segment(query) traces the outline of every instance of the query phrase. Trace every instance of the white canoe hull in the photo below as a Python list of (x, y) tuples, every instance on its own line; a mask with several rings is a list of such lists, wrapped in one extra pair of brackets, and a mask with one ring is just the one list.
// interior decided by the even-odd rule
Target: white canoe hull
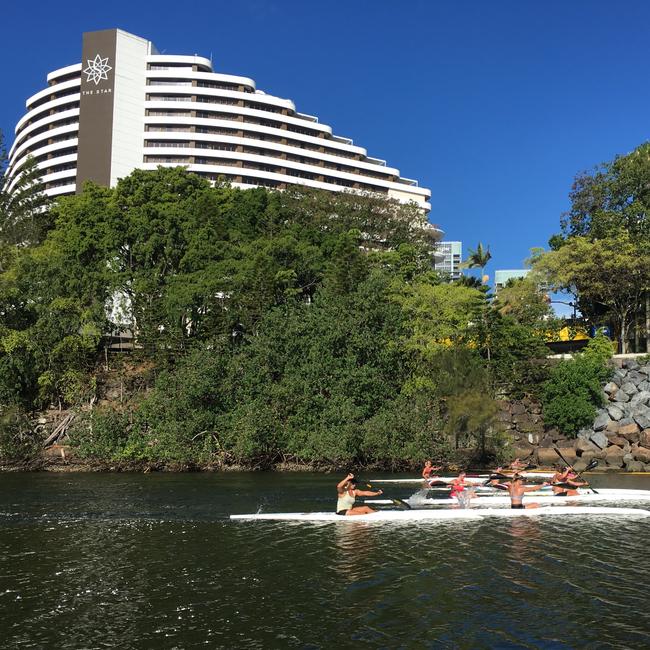
[(545, 507), (526, 509), (495, 508), (489, 509), (425, 510), (390, 510), (378, 511), (372, 514), (351, 516), (341, 516), (331, 512), (291, 513), (265, 513), (230, 515), (230, 519), (256, 521), (266, 520), (287, 521), (351, 522), (370, 521), (392, 521), (396, 522), (413, 521), (480, 520), (489, 517), (510, 517), (569, 516), (573, 515), (592, 516), (615, 516), (650, 517), (650, 511), (641, 509), (586, 506), (565, 506), (563, 507)]
[[(378, 484), (425, 484), (427, 480), (420, 478), (404, 478), (400, 479), (371, 479), (366, 482), (371, 485)], [(553, 477), (554, 472), (520, 472), (526, 478), (532, 479), (536, 478), (542, 480)], [(479, 476), (467, 476), (464, 481), (469, 484), (482, 484), (488, 479), (490, 475), (486, 474)], [(443, 477), (436, 477), (431, 481), (441, 481), (447, 483), (453, 482), (458, 477), (441, 476)]]
[[(536, 502), (545, 505), (558, 505), (562, 506), (567, 503), (610, 502), (621, 502), (625, 501), (636, 502), (650, 501), (650, 490), (599, 489), (597, 494), (587, 489), (580, 489), (579, 494), (572, 496), (558, 496), (549, 491), (539, 492), (528, 492), (524, 498), (524, 503), (531, 503)], [(482, 493), (472, 498), (469, 504), (473, 506), (510, 505), (510, 496), (502, 491), (491, 495)], [(459, 503), (456, 497), (440, 498), (429, 499), (416, 496), (405, 500), (413, 507), (432, 506), (454, 507)], [(384, 499), (366, 500), (365, 503), (373, 504), (392, 504), (392, 500)]]

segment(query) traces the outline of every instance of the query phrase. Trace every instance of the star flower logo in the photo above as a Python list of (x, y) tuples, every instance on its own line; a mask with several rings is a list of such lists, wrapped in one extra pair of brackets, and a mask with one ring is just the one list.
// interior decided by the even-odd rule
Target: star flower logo
[(108, 80), (107, 73), (113, 68), (108, 65), (108, 57), (102, 58), (98, 53), (93, 60), (87, 59), (88, 67), (82, 71), (87, 75), (87, 82), (93, 81), (95, 85), (99, 84), (101, 80)]

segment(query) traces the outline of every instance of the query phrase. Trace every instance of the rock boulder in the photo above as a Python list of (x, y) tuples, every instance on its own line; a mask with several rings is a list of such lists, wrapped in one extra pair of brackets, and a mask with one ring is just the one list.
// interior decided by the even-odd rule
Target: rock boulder
[(620, 390), (630, 396), (637, 394), (638, 390), (636, 384), (628, 380), (625, 381), (620, 388)]
[(631, 450), (632, 456), (633, 454), (634, 459), (640, 461), (644, 463), (650, 463), (650, 449), (644, 447), (638, 446), (634, 446)]
[(624, 437), (633, 434), (638, 434), (640, 429), (636, 422), (625, 425), (619, 427), (618, 431), (618, 435)]
[(624, 450), (622, 448), (615, 445), (613, 445), (607, 448), (605, 460), (608, 466), (613, 467), (619, 468), (623, 467), (624, 463), (623, 459), (625, 454)]
[(590, 437), (590, 441), (594, 443), (598, 447), (601, 449), (605, 449), (608, 444), (608, 439), (606, 435), (602, 432), (596, 432)]
[(594, 431), (600, 431), (606, 429), (608, 425), (611, 421), (608, 411), (597, 416), (593, 424)]
[(612, 420), (617, 421), (624, 417), (624, 411), (618, 406), (614, 404), (607, 405), (607, 411), (609, 416)]

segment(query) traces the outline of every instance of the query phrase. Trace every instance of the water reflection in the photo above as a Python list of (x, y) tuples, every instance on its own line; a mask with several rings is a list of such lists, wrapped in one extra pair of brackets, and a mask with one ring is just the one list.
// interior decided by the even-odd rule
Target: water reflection
[(526, 582), (526, 573), (539, 562), (539, 551), (541, 546), (542, 534), (539, 521), (533, 518), (525, 517), (515, 517), (505, 522), (505, 532), (507, 536), (507, 562), (504, 563), (503, 570), (504, 577), (514, 583), (529, 586), (533, 586)]
[[(0, 476), (0, 648), (141, 648), (328, 648), (332, 647), (511, 648), (650, 648), (650, 616), (646, 594), (650, 571), (646, 556), (650, 521), (631, 518), (522, 518), (400, 524), (351, 521), (320, 524), (281, 522), (229, 522), (228, 513), (253, 511), (262, 494), (273, 512), (331, 509), (331, 476), (258, 474), (152, 476)], [(650, 479), (634, 488), (650, 488)]]
[(361, 580), (368, 575), (368, 566), (371, 561), (370, 556), (374, 555), (374, 543), (372, 531), (373, 524), (369, 522), (346, 522), (334, 524), (333, 540), (336, 555), (333, 562), (334, 569), (346, 582), (351, 583)]

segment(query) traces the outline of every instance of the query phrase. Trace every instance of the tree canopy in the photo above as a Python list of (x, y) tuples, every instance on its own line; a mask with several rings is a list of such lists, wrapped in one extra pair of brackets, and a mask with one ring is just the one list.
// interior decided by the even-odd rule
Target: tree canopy
[(594, 323), (604, 315), (609, 316), (616, 326), (622, 352), (627, 352), (627, 334), (630, 323), (636, 312), (640, 310), (650, 289), (650, 240), (639, 239), (634, 241), (626, 231), (618, 231), (605, 238), (592, 240), (582, 236), (572, 236), (557, 250), (543, 254), (534, 261), (536, 271), (542, 274), (553, 289), (570, 291), (577, 294), (579, 309)]
[[(463, 445), (476, 446), (483, 454), (494, 453), (500, 443), (494, 418), (493, 389), (523, 378), (536, 335), (533, 329), (493, 310), (483, 289), (443, 280), (433, 269), (432, 232), (419, 208), (376, 197), (295, 188), (281, 193), (211, 184), (181, 168), (136, 171), (110, 189), (87, 183), (80, 194), (59, 199), (50, 210), (51, 225), (40, 242), (3, 247), (0, 274), (0, 404), (28, 411), (52, 405), (82, 409), (70, 437), (78, 452), (92, 458), (155, 462), (211, 462), (212, 458), (263, 465), (289, 459), (328, 464), (375, 462), (394, 467), (426, 457), (451, 458)], [(117, 331), (132, 335), (133, 349), (128, 359), (107, 357), (108, 334)], [(118, 403), (101, 401), (112, 379), (109, 367), (132, 386)], [(474, 405), (475, 417), (462, 419), (459, 409), (464, 400)], [(455, 422), (463, 433), (452, 432), (447, 423)]]

